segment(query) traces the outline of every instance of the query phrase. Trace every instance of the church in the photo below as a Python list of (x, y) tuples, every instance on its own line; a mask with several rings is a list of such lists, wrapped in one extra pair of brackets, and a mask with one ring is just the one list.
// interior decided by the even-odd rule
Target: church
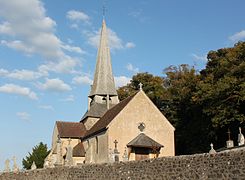
[(97, 56), (97, 59), (93, 83), (88, 98), (88, 109), (79, 122), (69, 122), (57, 121), (54, 128), (52, 140), (52, 145), (50, 153), (45, 160), (44, 167), (53, 167), (57, 165), (77, 165), (85, 163), (105, 163), (123, 161), (140, 160), (165, 156), (175, 156), (174, 133), (175, 129), (144, 92), (140, 82), (138, 92), (131, 96), (119, 102), (119, 100), (115, 85), (113, 74), (105, 20), (103, 19)]

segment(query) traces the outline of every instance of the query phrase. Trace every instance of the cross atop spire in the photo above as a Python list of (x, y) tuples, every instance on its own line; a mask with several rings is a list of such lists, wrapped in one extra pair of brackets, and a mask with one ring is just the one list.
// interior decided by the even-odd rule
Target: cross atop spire
[(117, 96), (117, 94), (113, 76), (112, 69), (110, 53), (110, 49), (109, 49), (107, 33), (105, 20), (103, 19), (102, 27), (100, 36), (100, 40), (97, 57), (96, 70), (95, 69), (94, 79), (90, 94), (90, 97), (95, 95), (106, 96), (106, 95), (113, 96)]
[(105, 19), (106, 9), (106, 4), (105, 0), (103, 2), (102, 12), (103, 18), (104, 19)]

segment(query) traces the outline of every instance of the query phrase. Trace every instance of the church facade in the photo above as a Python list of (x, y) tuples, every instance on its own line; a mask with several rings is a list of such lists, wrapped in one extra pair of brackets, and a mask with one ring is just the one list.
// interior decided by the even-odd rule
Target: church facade
[(57, 121), (54, 128), (51, 151), (45, 161), (45, 167), (51, 167), (57, 165), (76, 165), (84, 163), (99, 163), (120, 161), (139, 160), (164, 156), (175, 156), (174, 135), (174, 128), (166, 118), (146, 95), (142, 89), (141, 84), (138, 92), (120, 102), (118, 98), (113, 76), (111, 62), (110, 51), (108, 43), (107, 33), (105, 20), (103, 20), (100, 37), (100, 42), (98, 50), (96, 66), (93, 83), (88, 99), (88, 109), (79, 122), (67, 122)]

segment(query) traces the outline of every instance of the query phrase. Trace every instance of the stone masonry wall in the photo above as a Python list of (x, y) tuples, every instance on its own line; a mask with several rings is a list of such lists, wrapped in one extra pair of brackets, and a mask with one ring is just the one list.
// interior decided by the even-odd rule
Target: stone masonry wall
[(138, 180), (149, 179), (179, 179), (183, 180), (198, 179), (245, 179), (245, 150), (235, 150), (233, 151), (217, 153), (216, 155), (212, 156), (208, 154), (201, 154), (184, 156), (166, 157), (141, 161), (122, 162), (111, 164), (87, 164), (75, 167), (59, 167), (47, 169), (33, 170), (16, 173), (4, 173), (0, 175), (0, 180), (67, 180), (90, 179), (88, 180), (113, 179), (140, 179)]

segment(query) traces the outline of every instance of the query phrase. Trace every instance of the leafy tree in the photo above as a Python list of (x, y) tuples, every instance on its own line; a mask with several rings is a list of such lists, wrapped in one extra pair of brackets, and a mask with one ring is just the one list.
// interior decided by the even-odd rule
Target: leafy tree
[[(234, 47), (230, 48), (226, 48), (220, 49), (216, 51), (210, 51), (208, 54), (208, 62), (205, 69), (200, 72), (202, 79), (198, 86), (199, 89), (196, 94), (194, 100), (196, 104), (202, 104), (203, 108), (203, 113), (211, 120), (215, 133), (213, 141), (220, 147), (224, 146), (224, 143), (226, 139), (225, 132), (226, 134), (228, 128), (230, 128), (233, 135), (238, 133), (238, 126), (244, 127), (245, 121), (245, 53), (245, 42), (238, 42)], [(235, 135), (234, 138), (238, 138)]]
[(41, 141), (38, 145), (34, 146), (33, 150), (32, 148), (32, 153), (29, 152), (27, 157), (22, 160), (23, 167), (26, 169), (30, 169), (33, 162), (34, 161), (38, 169), (39, 168), (43, 168), (44, 161), (47, 156), (48, 155), (50, 151), (48, 151), (47, 145), (42, 143)]

